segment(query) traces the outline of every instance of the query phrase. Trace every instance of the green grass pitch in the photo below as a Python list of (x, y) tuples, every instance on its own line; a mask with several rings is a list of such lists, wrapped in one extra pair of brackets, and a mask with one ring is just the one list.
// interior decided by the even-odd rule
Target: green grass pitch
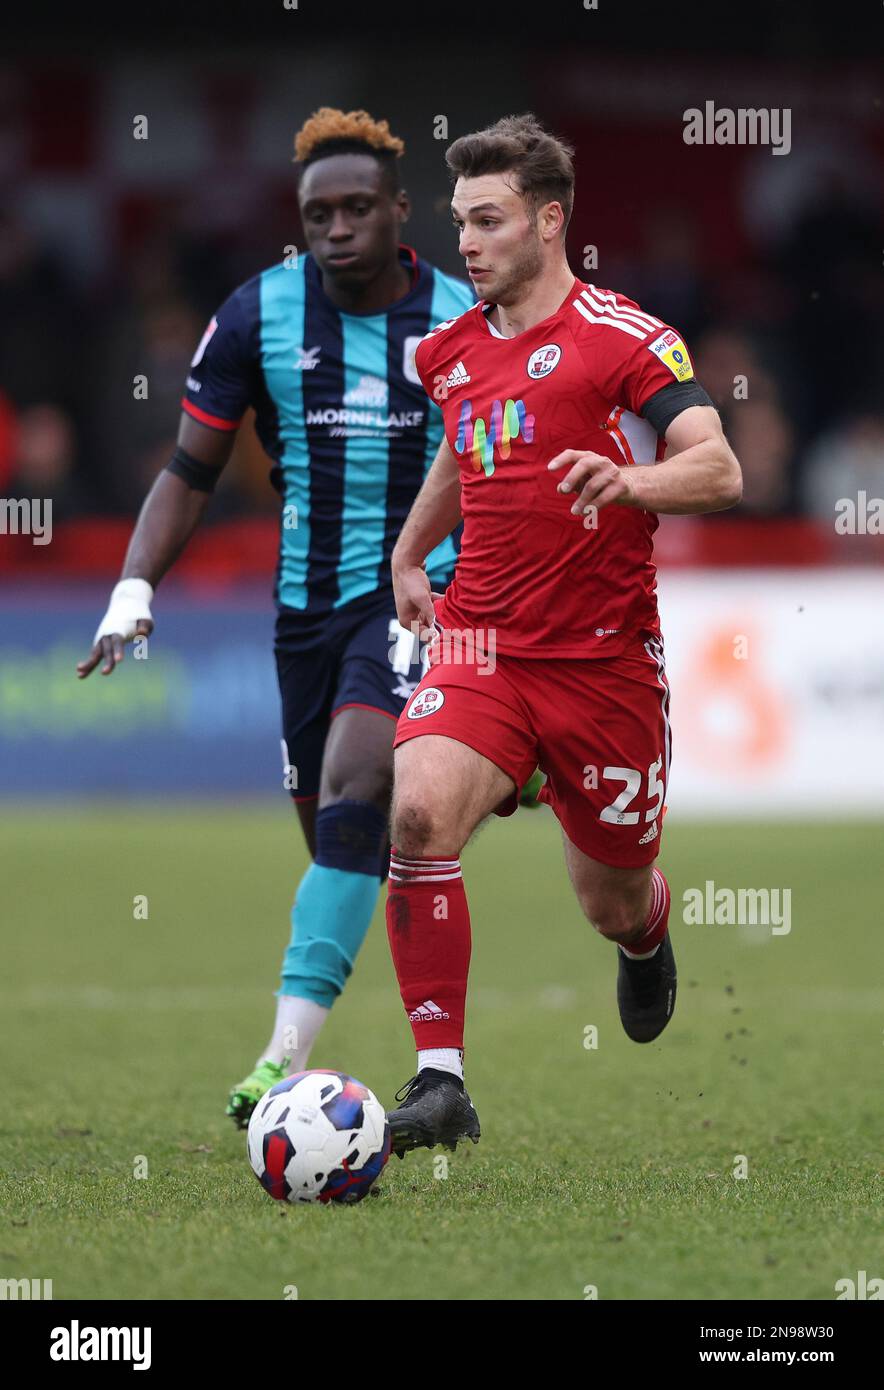
[[(247, 1070), (268, 1034), (293, 887), (307, 860), (287, 806), (259, 803), (228, 808), (7, 809), (1, 816), (5, 931), (0, 996), (5, 1024), (5, 1101), (0, 1129), (0, 1277), (52, 1279), (54, 1298), (274, 1299), (422, 1299), (583, 1299), (594, 1286), (600, 1299), (833, 1299), (838, 1278), (882, 1274), (880, 1079), (884, 1050), (884, 935), (879, 924), (884, 882), (880, 824), (688, 824), (669, 819), (660, 862), (672, 885), (680, 994), (674, 1020), (658, 1042), (641, 1048), (625, 1039), (615, 1007), (615, 951), (584, 922), (567, 886), (557, 826), (546, 809), (488, 825), (463, 855), (474, 937), (466, 1076), (483, 1125), (482, 1143), (437, 1162), (442, 1150), (390, 1161), (373, 1196), (353, 1208), (289, 1208), (266, 1197), (249, 1171), (243, 1137), (223, 1115), (227, 1088)], [(413, 1052), (387, 949), (382, 898), (363, 955), (311, 1061), (355, 1073), (386, 1102), (413, 1071)], [(681, 894), (709, 879), (718, 886), (791, 888), (791, 933), (779, 937), (731, 926), (684, 925)], [(148, 920), (136, 920), (133, 899), (147, 895)], [(749, 1176), (734, 1177), (743, 1154)]]

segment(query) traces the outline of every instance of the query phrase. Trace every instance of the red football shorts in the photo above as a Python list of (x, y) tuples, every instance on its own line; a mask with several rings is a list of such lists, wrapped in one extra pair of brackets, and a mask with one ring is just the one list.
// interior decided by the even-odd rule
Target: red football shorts
[(658, 856), (670, 758), (669, 691), (664, 669), (662, 644), (658, 636), (644, 634), (622, 655), (606, 659), (527, 659), (497, 654), (488, 664), (443, 660), (431, 665), (398, 720), (394, 746), (423, 735), (441, 735), (461, 742), (488, 758), (511, 778), (517, 790), (495, 810), (499, 816), (511, 815), (518, 806), (518, 792), (539, 764), (548, 779), (538, 798), (551, 806), (569, 839), (587, 856), (614, 867), (641, 867)]

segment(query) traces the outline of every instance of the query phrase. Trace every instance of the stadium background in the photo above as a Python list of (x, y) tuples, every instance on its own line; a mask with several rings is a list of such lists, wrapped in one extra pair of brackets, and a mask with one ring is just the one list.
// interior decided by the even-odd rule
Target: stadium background
[[(156, 598), (148, 661), (126, 660), (111, 680), (75, 681), (74, 665), (88, 650), (142, 497), (173, 449), (183, 377), (206, 320), (232, 287), (301, 243), (290, 151), (294, 131), (319, 104), (367, 108), (406, 140), (403, 177), (414, 206), (407, 239), (443, 270), (460, 274), (437, 118), (445, 115), (450, 139), (510, 111), (532, 110), (577, 144), (577, 202), (567, 244), (575, 273), (626, 293), (683, 331), (745, 471), (744, 503), (723, 516), (663, 519), (657, 538), (662, 613), (673, 695), (674, 757), (667, 826), (677, 888), (717, 874), (724, 883), (804, 884), (807, 930), (818, 908), (818, 964), (805, 963), (809, 989), (826, 973), (857, 1056), (881, 1001), (862, 967), (841, 979), (821, 933), (852, 897), (854, 946), (863, 941), (864, 909), (881, 898), (869, 876), (884, 813), (884, 584), (881, 536), (836, 532), (837, 500), (884, 497), (881, 102), (863, 18), (824, 29), (804, 5), (719, 7), (607, 6), (551, 6), (521, 26), (420, 11), (399, 18), (390, 7), (247, 7), (194, 4), (115, 16), (110, 27), (62, 10), (39, 31), (20, 16), (0, 68), (0, 497), (53, 498), (52, 544), (0, 535), (0, 794), (15, 937), (6, 994), (25, 1008), (29, 1056), (41, 1056), (42, 1016), (73, 1000), (64, 1035), (89, 1069), (88, 1096), (101, 1095), (102, 1048), (126, 1047), (121, 1012), (147, 1010), (164, 1040), (195, 1041), (220, 1003), (232, 1037), (224, 1064), (195, 1074), (207, 1115), (258, 1043), (302, 850), (283, 789), (271, 640), (277, 504), (259, 447), (246, 428), (204, 526)], [(791, 150), (684, 145), (682, 112), (711, 99), (720, 107), (791, 107)], [(559, 877), (556, 830), (545, 809), (520, 828), (495, 825), (471, 852), (485, 912), (497, 906), (482, 871), (502, 873), (516, 896), (538, 891), (528, 869), (513, 866), (506, 836)], [(366, 1052), (375, 1072), (398, 1082), (406, 1047), (378, 923), (364, 967), (365, 1030), (384, 1019), (392, 1052)], [(131, 913), (133, 863), (151, 867), (156, 916), (165, 900), (175, 926), (156, 927), (150, 963), (133, 964), (114, 938)], [(791, 983), (780, 943), (766, 942), (764, 966), (738, 957), (763, 1014)], [(565, 961), (537, 977), (556, 1029), (576, 1006)], [(84, 1254), (93, 1289), (141, 1289), (108, 1273), (99, 1252)], [(477, 995), (496, 1020), (491, 955)], [(713, 946), (706, 976), (734, 965), (727, 944)], [(623, 1297), (655, 1286), (638, 1264)], [(775, 1274), (731, 1285), (732, 1296), (748, 1297)], [(819, 1255), (796, 1234), (796, 1269)], [(149, 139), (133, 140), (133, 117), (147, 115)], [(149, 399), (133, 399), (135, 375), (147, 375)], [(597, 270), (581, 270), (586, 246), (598, 247)], [(507, 1048), (523, 1047), (525, 1034), (508, 1023)], [(853, 1093), (832, 1075), (846, 1117)], [(683, 1288), (705, 1291), (705, 1266)], [(503, 950), (509, 920), (488, 938)], [(703, 842), (698, 823), (722, 820)]]
[[(439, 115), (453, 136), (509, 110), (533, 109), (577, 144), (578, 197), (567, 245), (577, 273), (630, 295), (682, 330), (694, 352), (697, 374), (719, 405), (746, 478), (742, 507), (717, 518), (664, 518), (657, 541), (672, 682), (676, 685), (672, 812), (741, 803), (787, 809), (812, 802), (819, 751), (846, 739), (843, 756), (826, 759), (836, 803), (884, 806), (884, 778), (873, 789), (852, 775), (857, 738), (884, 757), (884, 659), (869, 627), (881, 611), (881, 538), (835, 534), (837, 499), (884, 496), (884, 420), (875, 389), (882, 379), (881, 110), (871, 66), (849, 51), (834, 55), (810, 20), (787, 8), (765, 36), (766, 52), (740, 55), (744, 24), (728, 36), (727, 54), (709, 25), (627, 36), (631, 5), (612, 17), (587, 11), (526, 44), (500, 34), (477, 87), (450, 80), (464, 56), (450, 33), (429, 44), (430, 29), (340, 46), (316, 16), (284, 11), (280, 43), (248, 38), (245, 58), (215, 14), (208, 44), (194, 7), (180, 32), (160, 10), (143, 36), (25, 38), (4, 71), (0, 165), (0, 496), (53, 498), (52, 545), (6, 535), (1, 541), (0, 760), (5, 795), (268, 792), (279, 779), (275, 682), (268, 646), (277, 500), (252, 430), (244, 434), (202, 531), (156, 599), (159, 632), (142, 670), (131, 661), (110, 681), (71, 682), (71, 664), (87, 647), (142, 497), (173, 449), (183, 377), (206, 320), (234, 286), (301, 243), (292, 170), (292, 134), (322, 102), (381, 112), (407, 143), (402, 175), (414, 201), (409, 240), (447, 272), (463, 273), (449, 219)], [(711, 95), (718, 107), (790, 106), (793, 149), (783, 157), (764, 147), (684, 145), (681, 113)], [(148, 140), (133, 139), (133, 117), (148, 115)], [(746, 660), (733, 660), (733, 635), (748, 637)], [(390, 65), (421, 80), (390, 85)], [(140, 756), (119, 756), (136, 727)], [(586, 247), (597, 247), (597, 269), (582, 270)], [(148, 399), (135, 399), (136, 375), (147, 376)], [(686, 690), (705, 705), (687, 718)], [(743, 376), (747, 398), (735, 399), (735, 379)]]

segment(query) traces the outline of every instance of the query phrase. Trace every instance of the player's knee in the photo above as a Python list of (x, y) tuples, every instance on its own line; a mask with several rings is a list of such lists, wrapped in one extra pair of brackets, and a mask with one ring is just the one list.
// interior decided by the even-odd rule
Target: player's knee
[(594, 929), (606, 938), (626, 946), (643, 930), (643, 922), (633, 903), (626, 899), (606, 898), (581, 902), (584, 912)]
[(315, 861), (319, 866), (365, 875), (379, 875), (386, 866), (381, 863), (388, 838), (387, 810), (367, 801), (347, 799), (333, 802), (320, 808), (316, 822), (317, 829)]
[(401, 853), (421, 856), (426, 853), (435, 833), (435, 822), (432, 810), (422, 799), (405, 795), (399, 797), (394, 804), (392, 819), (392, 841)]
[(458, 854), (461, 846), (457, 830), (443, 810), (422, 792), (415, 791), (398, 796), (394, 805), (392, 821), (392, 840), (401, 855), (425, 856), (438, 852)]
[(323, 793), (324, 804), (340, 801), (370, 803), (384, 811), (389, 807), (392, 785), (392, 767), (349, 767), (332, 764), (325, 770)]
[(329, 939), (320, 938), (297, 944), (287, 955), (282, 977), (283, 992), (310, 999), (329, 1009), (344, 987), (353, 967), (352, 960), (339, 942)]

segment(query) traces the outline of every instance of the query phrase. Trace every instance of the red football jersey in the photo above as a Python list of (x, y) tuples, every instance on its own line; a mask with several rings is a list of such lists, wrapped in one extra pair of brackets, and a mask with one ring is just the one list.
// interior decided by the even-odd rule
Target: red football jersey
[(576, 280), (555, 314), (512, 338), (504, 338), (491, 327), (484, 301), (434, 329), (419, 343), (414, 360), (425, 389), (442, 407), (447, 442), (460, 461), (463, 538), (456, 573), (437, 612), (443, 627), (492, 630), (497, 651), (523, 657), (608, 657), (622, 651), (638, 630), (659, 631), (652, 543), (657, 514), (633, 507), (608, 506), (599, 510), (597, 529), (588, 529), (570, 510), (575, 494), (555, 490), (568, 469), (550, 473), (546, 464), (565, 448), (593, 450), (624, 466), (652, 465), (662, 457), (665, 445), (640, 412), (650, 397), (669, 384), (694, 377), (689, 355), (678, 333), (627, 299)]

